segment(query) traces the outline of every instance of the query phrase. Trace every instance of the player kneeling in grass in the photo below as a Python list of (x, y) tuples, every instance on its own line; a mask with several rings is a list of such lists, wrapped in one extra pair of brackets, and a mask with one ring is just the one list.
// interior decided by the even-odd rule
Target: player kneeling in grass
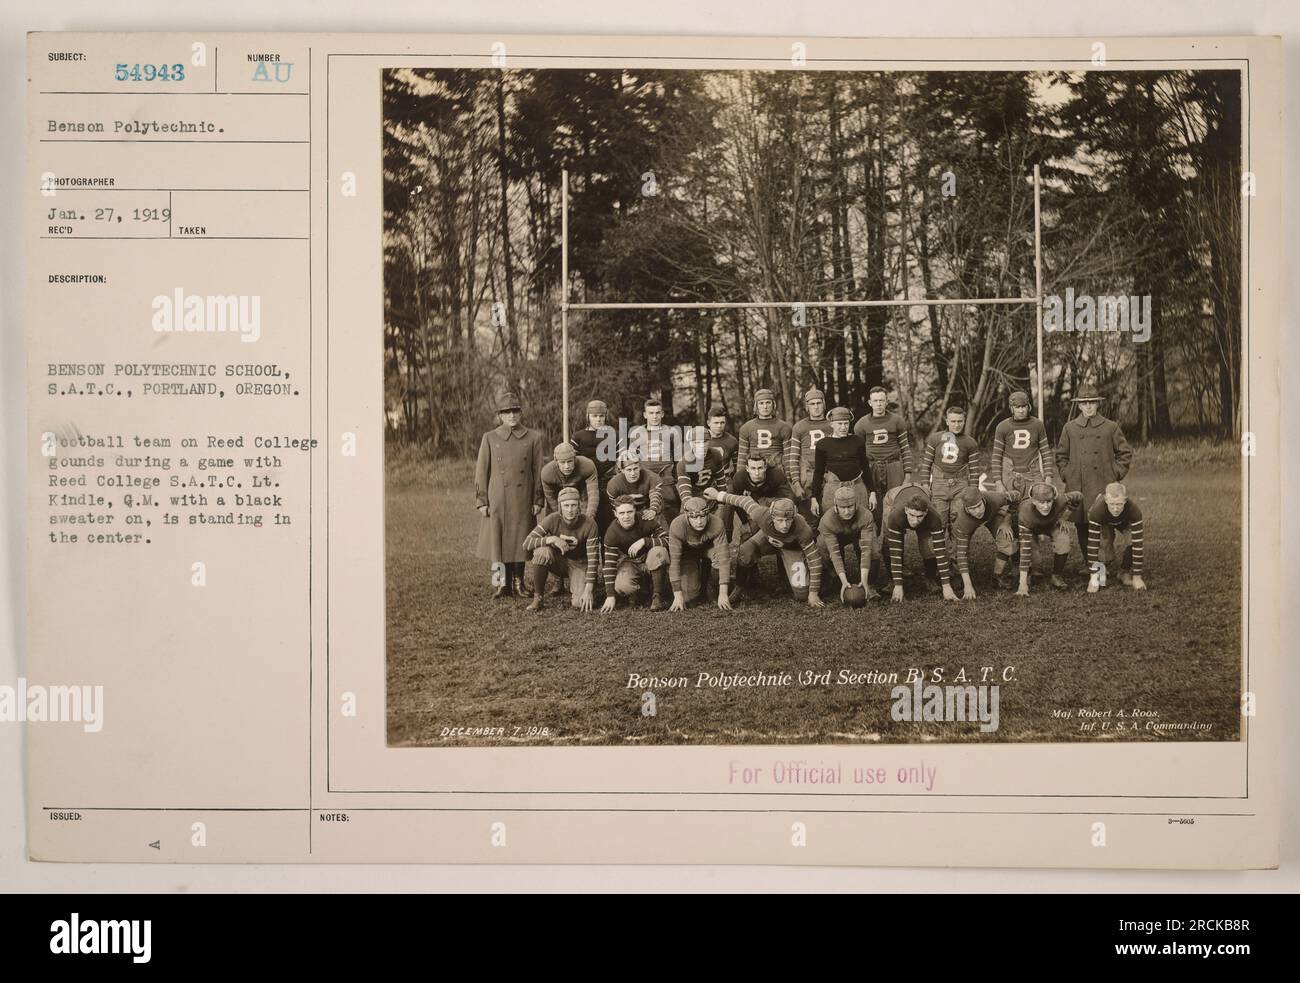
[(755, 532), (739, 546), (736, 556), (737, 580), (745, 579), (751, 581), (762, 556), (776, 555), (796, 600), (806, 601), (809, 606), (819, 608), (825, 606), (820, 597), (821, 559), (812, 528), (798, 513), (794, 501), (788, 498), (776, 499), (769, 508), (746, 496), (718, 492), (711, 488), (705, 490), (705, 497), (743, 510)]
[[(831, 507), (822, 515), (818, 528), (819, 547), (825, 564), (828, 560), (840, 582), (840, 600), (844, 601), (846, 590), (856, 583), (870, 594), (870, 571), (874, 537), (874, 517), (871, 509), (860, 504), (858, 494), (851, 484), (840, 484), (831, 497)], [(847, 570), (846, 559), (850, 550), (856, 551), (858, 571), (857, 580), (852, 579)]]
[(1018, 517), (1020, 548), (1020, 576), (1017, 596), (1028, 596), (1034, 541), (1039, 538), (1051, 538), (1053, 561), (1051, 584), (1055, 589), (1066, 589), (1068, 585), (1062, 576), (1070, 548), (1072, 517), (1082, 504), (1082, 495), (1077, 492), (1061, 493), (1055, 485), (1048, 482), (1035, 482), (1030, 486), (1028, 496), (1019, 504)]
[(614, 521), (605, 532), (603, 575), (606, 597), (601, 609), (603, 614), (615, 610), (617, 595), (631, 600), (638, 596), (647, 577), (652, 581), (651, 611), (658, 611), (667, 606), (668, 584), (667, 568), (669, 560), (665, 536), (657, 520), (639, 515), (636, 502), (631, 496), (621, 496), (614, 501)]
[(1089, 532), (1087, 550), (1087, 557), (1091, 574), (1088, 592), (1093, 593), (1106, 584), (1106, 552), (1122, 557), (1122, 565), (1118, 577), (1121, 583), (1142, 591), (1146, 588), (1142, 576), (1144, 544), (1142, 511), (1130, 497), (1124, 484), (1116, 482), (1107, 485), (1103, 494), (1097, 497), (1087, 514)]
[[(748, 459), (745, 467), (736, 471), (731, 477), (727, 490), (733, 496), (748, 497), (760, 504), (769, 506), (779, 499), (793, 499), (793, 492), (782, 468), (776, 465), (770, 465), (764, 457), (757, 455)], [(734, 511), (733, 507), (724, 503), (722, 508), (724, 524), (730, 530)], [(741, 519), (741, 539), (748, 539), (753, 533), (742, 512)]]
[[(584, 612), (592, 611), (596, 571), (599, 554), (599, 538), (594, 517), (581, 511), (582, 494), (574, 487), (564, 487), (557, 494), (558, 512), (546, 516), (524, 540), (524, 551), (530, 555), (535, 596), (526, 610), (537, 611), (543, 609), (547, 575), (552, 571), (569, 579), (572, 606)], [(575, 588), (580, 582), (584, 585), (580, 592)]]
[[(600, 506), (600, 490), (596, 465), (593, 461), (578, 454), (571, 443), (562, 443), (555, 447), (553, 460), (543, 466), (541, 473), (543, 492), (547, 513), (559, 512), (557, 497), (560, 490), (567, 487), (575, 488), (581, 495), (580, 508), (587, 516), (597, 522), (597, 512)], [(557, 593), (563, 593), (567, 588), (567, 572), (557, 569)], [(599, 522), (597, 528), (599, 534)]]
[(954, 537), (957, 567), (963, 582), (963, 600), (975, 600), (976, 594), (969, 571), (969, 547), (971, 539), (981, 526), (988, 529), (993, 539), (996, 553), (993, 572), (999, 587), (1008, 587), (1005, 576), (1017, 549), (1016, 537), (1012, 524), (1010, 510), (1013, 499), (1018, 500), (1016, 493), (1004, 493), (967, 486), (958, 497), (952, 524)]
[(926, 575), (932, 589), (941, 588), (945, 600), (958, 600), (949, 582), (949, 565), (947, 555), (947, 540), (944, 521), (923, 489), (914, 485), (904, 485), (890, 491), (885, 497), (884, 544), (882, 555), (887, 574), (892, 582), (891, 601), (898, 602), (904, 601), (903, 579), (905, 534), (909, 529), (915, 532)]
[(721, 517), (712, 511), (708, 501), (698, 496), (684, 497), (682, 513), (673, 520), (668, 531), (669, 566), (668, 575), (673, 595), (670, 611), (680, 611), (707, 591), (716, 573), (717, 606), (723, 610), (731, 610), (729, 589), (730, 573), (730, 547)]

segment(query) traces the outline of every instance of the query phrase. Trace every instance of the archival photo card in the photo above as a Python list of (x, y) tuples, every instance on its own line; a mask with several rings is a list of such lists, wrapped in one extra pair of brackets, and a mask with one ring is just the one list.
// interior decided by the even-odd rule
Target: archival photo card
[(0, 716), (26, 721), (28, 850), (35, 860), (148, 862), (729, 863), (1244, 869), (1278, 863), (1281, 557), (1279, 542), (1280, 43), (1268, 38), (881, 39), (423, 35), (30, 34), (26, 187), (29, 652), (25, 677), (0, 688)]

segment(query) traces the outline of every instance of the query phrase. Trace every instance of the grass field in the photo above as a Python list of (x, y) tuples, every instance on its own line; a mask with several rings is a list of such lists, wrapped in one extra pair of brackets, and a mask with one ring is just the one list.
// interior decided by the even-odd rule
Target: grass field
[[(925, 596), (912, 537), (908, 537), (907, 603), (872, 602), (863, 610), (842, 609), (834, 599), (818, 611), (775, 593), (751, 594), (729, 614), (711, 605), (651, 614), (646, 607), (581, 615), (558, 597), (541, 613), (527, 613), (522, 599), (492, 601), (486, 565), (473, 555), (477, 528), (468, 466), (390, 463), (386, 499), (388, 743), (394, 746), (644, 744), (749, 744), (962, 741), (1230, 740), (1238, 738), (1241, 649), (1240, 472), (1231, 454), (1199, 455), (1174, 452), (1139, 457), (1129, 485), (1146, 514), (1148, 592), (1137, 593), (1116, 584), (1088, 596), (1082, 560), (1073, 552), (1067, 571), (1072, 590), (1057, 593), (1037, 580), (1028, 599), (992, 590), (992, 543), (982, 532), (973, 547), (977, 601), (959, 604)], [(944, 682), (981, 682), (982, 667), (994, 667), (987, 683), (1000, 683), (1000, 727), (984, 735), (972, 724), (892, 720), (890, 690), (913, 669), (944, 667)], [(760, 688), (654, 688), (658, 712), (642, 716), (642, 691), (628, 687), (629, 675), (671, 677), (756, 672), (793, 674), (796, 683)], [(1079, 709), (1104, 710), (1139, 723), (1135, 731), (1080, 731)], [(840, 669), (898, 675), (884, 684), (835, 685)], [(504, 737), (443, 736), (444, 728), (504, 728)], [(1210, 725), (1202, 730), (1147, 730), (1145, 721)], [(800, 671), (829, 671), (831, 683), (798, 684)], [(761, 580), (774, 591), (775, 575), (768, 559)]]

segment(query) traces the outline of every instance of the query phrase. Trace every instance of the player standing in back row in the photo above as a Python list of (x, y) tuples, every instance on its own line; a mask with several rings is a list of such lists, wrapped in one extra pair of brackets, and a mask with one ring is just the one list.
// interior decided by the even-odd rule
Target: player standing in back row
[(792, 426), (787, 422), (775, 417), (775, 397), (771, 389), (759, 389), (755, 396), (755, 406), (756, 416), (745, 423), (739, 431), (736, 470), (743, 470), (750, 456), (763, 456), (770, 466), (779, 466), (782, 462), (786, 448), (792, 434)]
[[(736, 456), (738, 452), (738, 438), (726, 430), (729, 420), (725, 408), (718, 406), (709, 407), (706, 417), (708, 432), (705, 442), (706, 448), (719, 450), (723, 456), (723, 488), (729, 482), (736, 469)], [(728, 541), (731, 539), (733, 516), (732, 510), (726, 510), (722, 514)]]
[(1008, 491), (1013, 488), (1016, 476), (1022, 475), (1034, 480), (1046, 480), (1053, 483), (1057, 482), (1055, 459), (1048, 440), (1045, 426), (1039, 418), (1030, 415), (1031, 405), (1029, 395), (1022, 390), (1011, 392), (1008, 401), (1012, 416), (1000, 422), (996, 427), (990, 465), (991, 480), (1001, 480), (1003, 489)]
[(852, 421), (852, 412), (844, 407), (835, 407), (828, 416), (833, 434), (819, 442), (814, 453), (814, 467), (811, 490), (812, 494), (811, 509), (816, 517), (830, 511), (833, 495), (839, 487), (847, 486), (854, 492), (860, 507), (866, 512), (873, 513), (877, 502), (877, 491), (867, 459), (863, 437), (849, 432)]
[(617, 474), (617, 451), (615, 430), (607, 425), (608, 411), (606, 403), (599, 399), (591, 399), (586, 406), (588, 426), (575, 432), (570, 441), (579, 456), (584, 457), (593, 462), (596, 468), (600, 502), (596, 515), (597, 526), (602, 536), (613, 517), (612, 506), (606, 492), (609, 481)]
[[(898, 413), (888, 410), (888, 393), (881, 385), (871, 388), (869, 398), (870, 412), (858, 420), (853, 428), (853, 432), (864, 439), (868, 458), (871, 464), (875, 487), (883, 493), (910, 482), (913, 469), (913, 463), (906, 424)], [(879, 529), (883, 507), (882, 501), (876, 511), (876, 522)]]
[(676, 430), (663, 426), (664, 410), (661, 401), (655, 398), (647, 398), (643, 405), (644, 424), (631, 428), (624, 451), (629, 457), (636, 456), (643, 470), (658, 488), (661, 499), (658, 507), (665, 529), (677, 513), (681, 504), (676, 494), (674, 466), (683, 451)]
[(946, 431), (933, 433), (926, 440), (919, 475), (919, 484), (928, 490), (932, 506), (939, 514), (947, 530), (951, 522), (955, 500), (966, 486), (979, 484), (979, 448), (975, 440), (962, 432), (966, 421), (965, 407), (950, 405), (945, 414)]
[(786, 474), (789, 478), (800, 513), (815, 528), (816, 520), (809, 495), (809, 489), (812, 481), (815, 449), (819, 441), (830, 434), (831, 429), (826, 418), (824, 392), (813, 387), (804, 395), (804, 403), (808, 415), (793, 424), (790, 439), (787, 444), (784, 461)]

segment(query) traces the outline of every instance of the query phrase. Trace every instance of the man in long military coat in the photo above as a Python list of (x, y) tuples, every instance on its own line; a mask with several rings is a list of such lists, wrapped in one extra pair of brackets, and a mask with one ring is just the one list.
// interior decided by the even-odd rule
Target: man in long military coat
[[(1108, 483), (1123, 481), (1130, 468), (1133, 452), (1125, 438), (1118, 423), (1100, 414), (1101, 397), (1094, 387), (1085, 384), (1073, 399), (1081, 414), (1067, 422), (1062, 430), (1056, 453), (1056, 461), (1067, 492), (1076, 491), (1082, 494), (1085, 508), (1103, 494)], [(1081, 552), (1086, 552), (1088, 532), (1087, 516), (1081, 513), (1071, 517), (1075, 523)]]
[(477, 508), (482, 518), (477, 553), (492, 565), (494, 580), (498, 585), (494, 598), (532, 594), (524, 582), (524, 564), (529, 559), (522, 544), (533, 528), (544, 503), (541, 473), (544, 460), (543, 434), (521, 425), (521, 402), (516, 394), (507, 391), (497, 403), (501, 425), (483, 435), (474, 476)]

